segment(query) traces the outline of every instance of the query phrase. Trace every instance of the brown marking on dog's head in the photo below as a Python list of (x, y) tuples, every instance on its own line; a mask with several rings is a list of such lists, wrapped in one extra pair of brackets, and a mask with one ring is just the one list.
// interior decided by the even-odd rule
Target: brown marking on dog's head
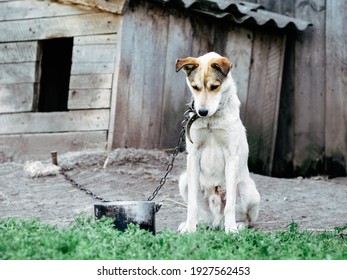
[(196, 111), (200, 117), (207, 117), (211, 116), (217, 112), (220, 105), (225, 103), (228, 98), (233, 82), (230, 72), (232, 65), (228, 58), (223, 57), (216, 53), (211, 52), (197, 58), (189, 57), (182, 59), (178, 59), (176, 62), (176, 71), (183, 69), (187, 75), (186, 81), (191, 91), (195, 106)]
[(220, 58), (215, 58), (210, 61), (208, 66), (205, 71), (206, 71), (204, 75), (204, 82), (203, 80), (204, 85), (209, 91), (213, 93), (217, 93), (219, 90), (221, 85), (227, 76), (232, 66), (232, 63), (227, 58), (223, 57), (218, 57)]
[(186, 74), (188, 76), (190, 75), (192, 71), (196, 69), (199, 65), (197, 58), (189, 57), (185, 58), (177, 59), (176, 62), (176, 72), (180, 71), (183, 67), (183, 70)]
[(217, 70), (225, 76), (227, 76), (229, 72), (232, 67), (232, 63), (230, 62), (228, 58), (224, 57), (220, 57), (212, 60), (210, 65), (211, 65), (212, 68)]

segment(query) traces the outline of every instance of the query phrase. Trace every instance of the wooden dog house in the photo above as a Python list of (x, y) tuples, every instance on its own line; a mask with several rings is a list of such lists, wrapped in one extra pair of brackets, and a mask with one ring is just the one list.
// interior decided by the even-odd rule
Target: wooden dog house
[(58, 1), (16, 0), (8, 1), (0, 0), (0, 103), (0, 161), (15, 159), (25, 160), (43, 158), (52, 150), (63, 152), (95, 148), (135, 147), (140, 148), (170, 148), (175, 144), (183, 113), (190, 98), (183, 76), (175, 73), (175, 59), (187, 56), (198, 56), (209, 51), (215, 51), (230, 58), (234, 65), (232, 73), (237, 83), (239, 97), (242, 103), (241, 116), (247, 128), (250, 146), (251, 159), (261, 172), (271, 173), (274, 152), (283, 64), (285, 49), (286, 33), (306, 29), (307, 22), (265, 11), (260, 5), (237, 1), (176, 1), (74, 0)]

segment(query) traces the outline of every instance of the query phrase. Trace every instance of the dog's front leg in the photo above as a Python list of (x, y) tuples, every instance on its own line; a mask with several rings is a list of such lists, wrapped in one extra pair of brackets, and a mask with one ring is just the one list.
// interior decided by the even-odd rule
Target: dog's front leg
[(224, 211), (225, 219), (225, 232), (238, 232), (236, 221), (236, 206), (237, 184), (237, 178), (239, 170), (239, 157), (235, 155), (236, 156), (227, 156), (226, 159), (225, 173), (226, 179), (226, 203)]
[(187, 161), (187, 177), (188, 185), (187, 218), (186, 223), (184, 223), (180, 229), (179, 229), (181, 233), (188, 232), (195, 232), (197, 227), (198, 221), (198, 196), (199, 188), (200, 166), (199, 168), (201, 154), (199, 150), (196, 149), (188, 154)]

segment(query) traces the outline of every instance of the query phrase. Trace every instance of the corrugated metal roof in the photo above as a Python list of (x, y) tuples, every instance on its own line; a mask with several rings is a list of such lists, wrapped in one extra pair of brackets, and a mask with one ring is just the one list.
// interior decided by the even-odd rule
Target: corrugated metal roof
[(308, 26), (312, 26), (312, 24), (306, 21), (291, 17), (267, 11), (261, 5), (244, 1), (222, 0), (209, 1), (207, 0), (150, 0), (153, 2), (157, 2), (161, 3), (165, 6), (176, 6), (202, 13), (218, 18), (228, 19), (239, 24), (250, 24), (262, 26), (273, 26), (280, 29), (293, 28), (301, 31), (305, 30)]

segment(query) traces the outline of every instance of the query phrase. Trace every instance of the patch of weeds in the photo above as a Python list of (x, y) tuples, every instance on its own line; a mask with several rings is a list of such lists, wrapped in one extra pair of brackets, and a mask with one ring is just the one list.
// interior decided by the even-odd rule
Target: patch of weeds
[(347, 238), (341, 238), (341, 234), (346, 228), (342, 227), (332, 232), (319, 233), (310, 231), (300, 231), (297, 224), (293, 221), (288, 225), (288, 229), (284, 231), (263, 232), (255, 229), (247, 229), (237, 234), (227, 234), (221, 231), (200, 227), (196, 233), (188, 234), (179, 234), (168, 229), (161, 230), (154, 235), (131, 224), (124, 233), (114, 229), (112, 219), (106, 218), (97, 221), (91, 216), (79, 216), (70, 228), (60, 228), (43, 224), (36, 220), (0, 219), (0, 259), (140, 259), (176, 259), (180, 260), (187, 259), (280, 259), (347, 259)]

